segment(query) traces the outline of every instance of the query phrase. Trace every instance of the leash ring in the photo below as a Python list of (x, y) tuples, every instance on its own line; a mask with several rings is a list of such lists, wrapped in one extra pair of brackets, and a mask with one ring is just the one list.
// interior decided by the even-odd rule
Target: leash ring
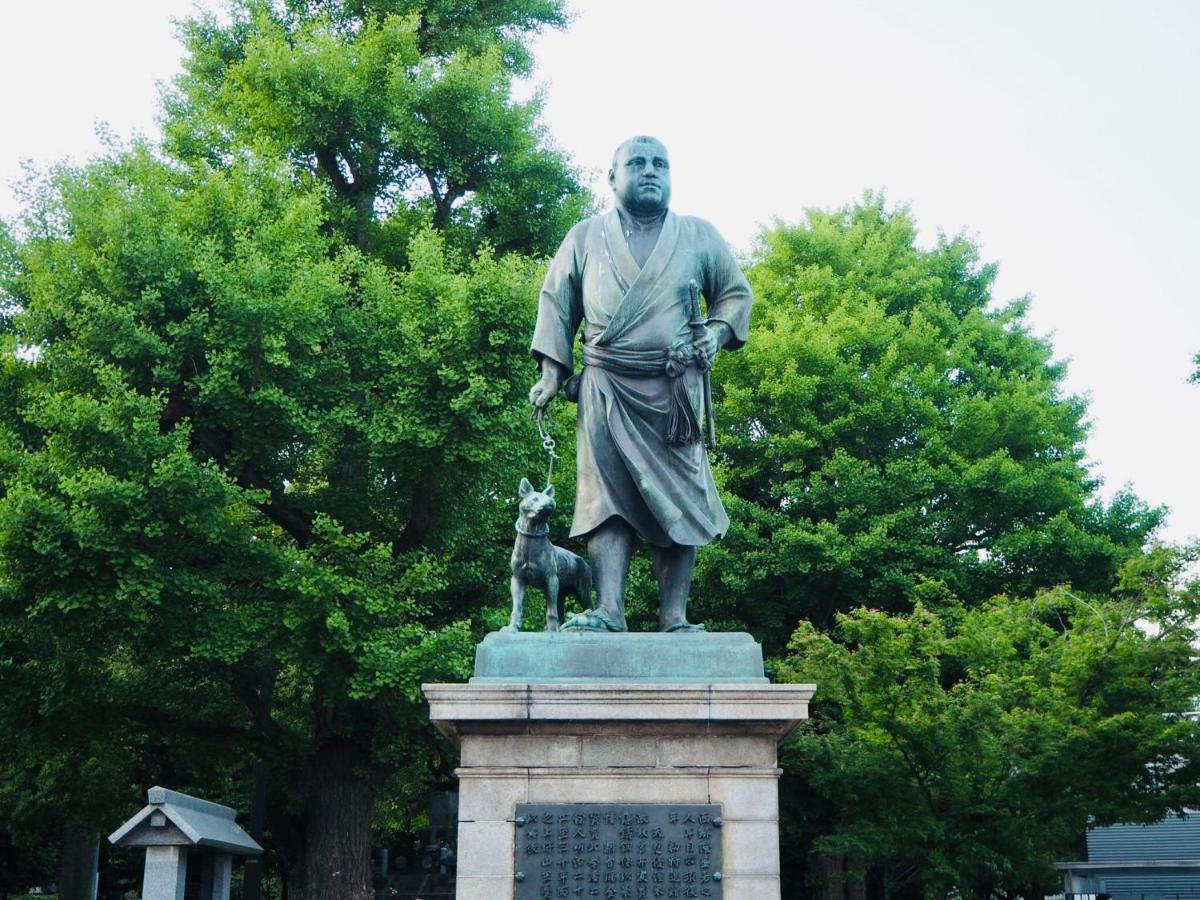
[(546, 483), (548, 487), (552, 482), (554, 463), (557, 458), (555, 451), (556, 443), (553, 437), (549, 435), (544, 426), (544, 419), (545, 411), (543, 407), (535, 418), (539, 434), (542, 439), (542, 447), (548, 456), (548, 466)]

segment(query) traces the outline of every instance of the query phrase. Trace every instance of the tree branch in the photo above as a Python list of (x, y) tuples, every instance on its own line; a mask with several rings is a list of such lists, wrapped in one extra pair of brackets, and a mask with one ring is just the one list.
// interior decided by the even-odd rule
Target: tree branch
[(322, 169), (330, 179), (338, 193), (348, 197), (353, 198), (357, 192), (357, 184), (347, 180), (340, 166), (336, 152), (333, 147), (326, 146), (318, 148), (315, 153), (318, 162)]
[(309, 515), (285, 502), (281, 492), (267, 481), (250, 463), (243, 467), (236, 481), (242, 487), (257, 490), (265, 490), (269, 492), (269, 500), (265, 503), (256, 505), (261, 512), (291, 535), (302, 548), (307, 546), (311, 541), (313, 530), (313, 523)]
[(410, 500), (409, 522), (392, 545), (393, 554), (398, 555), (414, 549), (424, 541), (432, 527), (435, 507), (435, 492), (432, 479), (427, 477), (418, 478), (414, 485)]
[(466, 188), (456, 185), (448, 178), (444, 192), (440, 189), (435, 175), (427, 169), (421, 169), (430, 187), (435, 208), (433, 227), (442, 231), (449, 223), (450, 216), (453, 210), (453, 202), (464, 194)]
[[(243, 488), (269, 491), (269, 498), (266, 503), (256, 504), (256, 508), (291, 535), (302, 548), (311, 543), (313, 524), (309, 515), (285, 502), (281, 491), (265, 479), (252, 463), (246, 462), (236, 479), (236, 483)], [(206, 427), (195, 427), (192, 432), (193, 443), (204, 454), (224, 466), (230, 454), (232, 442), (228, 433), (221, 429)], [(160, 418), (160, 433), (167, 433), (180, 419), (192, 413), (190, 401), (186, 398), (182, 381), (170, 389), (166, 406)]]
[(271, 715), (268, 702), (261, 692), (249, 681), (241, 678), (234, 678), (233, 690), (245, 706), (255, 727), (269, 746), (280, 747), (286, 736), (284, 730)]
[(175, 384), (169, 389), (167, 403), (160, 418), (160, 434), (165, 434), (171, 430), (175, 424), (190, 411), (190, 402), (186, 399), (184, 382), (180, 381)]

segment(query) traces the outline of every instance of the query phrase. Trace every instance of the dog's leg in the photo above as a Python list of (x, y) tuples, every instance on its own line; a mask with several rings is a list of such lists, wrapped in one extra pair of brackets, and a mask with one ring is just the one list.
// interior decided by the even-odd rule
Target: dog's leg
[(514, 575), (510, 582), (510, 591), (512, 602), (512, 611), (509, 625), (501, 630), (508, 632), (520, 632), (523, 621), (523, 605), (525, 590), (524, 584)]
[(547, 573), (545, 590), (546, 598), (546, 632), (554, 632), (559, 630), (561, 609), (559, 591), (560, 585), (557, 572)]

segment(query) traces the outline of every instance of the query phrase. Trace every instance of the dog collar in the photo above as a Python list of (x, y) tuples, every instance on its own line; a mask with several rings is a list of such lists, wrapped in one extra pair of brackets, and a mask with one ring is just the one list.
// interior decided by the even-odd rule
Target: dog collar
[(525, 536), (536, 537), (548, 536), (549, 532), (548, 523), (542, 530), (532, 531), (522, 528), (519, 522), (515, 524), (515, 531), (520, 534)]

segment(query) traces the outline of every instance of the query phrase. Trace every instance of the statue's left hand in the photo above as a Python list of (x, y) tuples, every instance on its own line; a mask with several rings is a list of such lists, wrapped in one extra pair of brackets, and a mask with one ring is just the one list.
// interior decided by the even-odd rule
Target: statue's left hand
[(719, 321), (713, 321), (706, 324), (701, 332), (693, 342), (694, 349), (706, 360), (707, 364), (711, 365), (718, 350), (727, 342), (730, 331), (726, 323)]
[(540, 380), (530, 389), (529, 399), (534, 408), (535, 416), (543, 412), (548, 404), (558, 392), (567, 374), (551, 360), (544, 360), (542, 366), (542, 374)]

